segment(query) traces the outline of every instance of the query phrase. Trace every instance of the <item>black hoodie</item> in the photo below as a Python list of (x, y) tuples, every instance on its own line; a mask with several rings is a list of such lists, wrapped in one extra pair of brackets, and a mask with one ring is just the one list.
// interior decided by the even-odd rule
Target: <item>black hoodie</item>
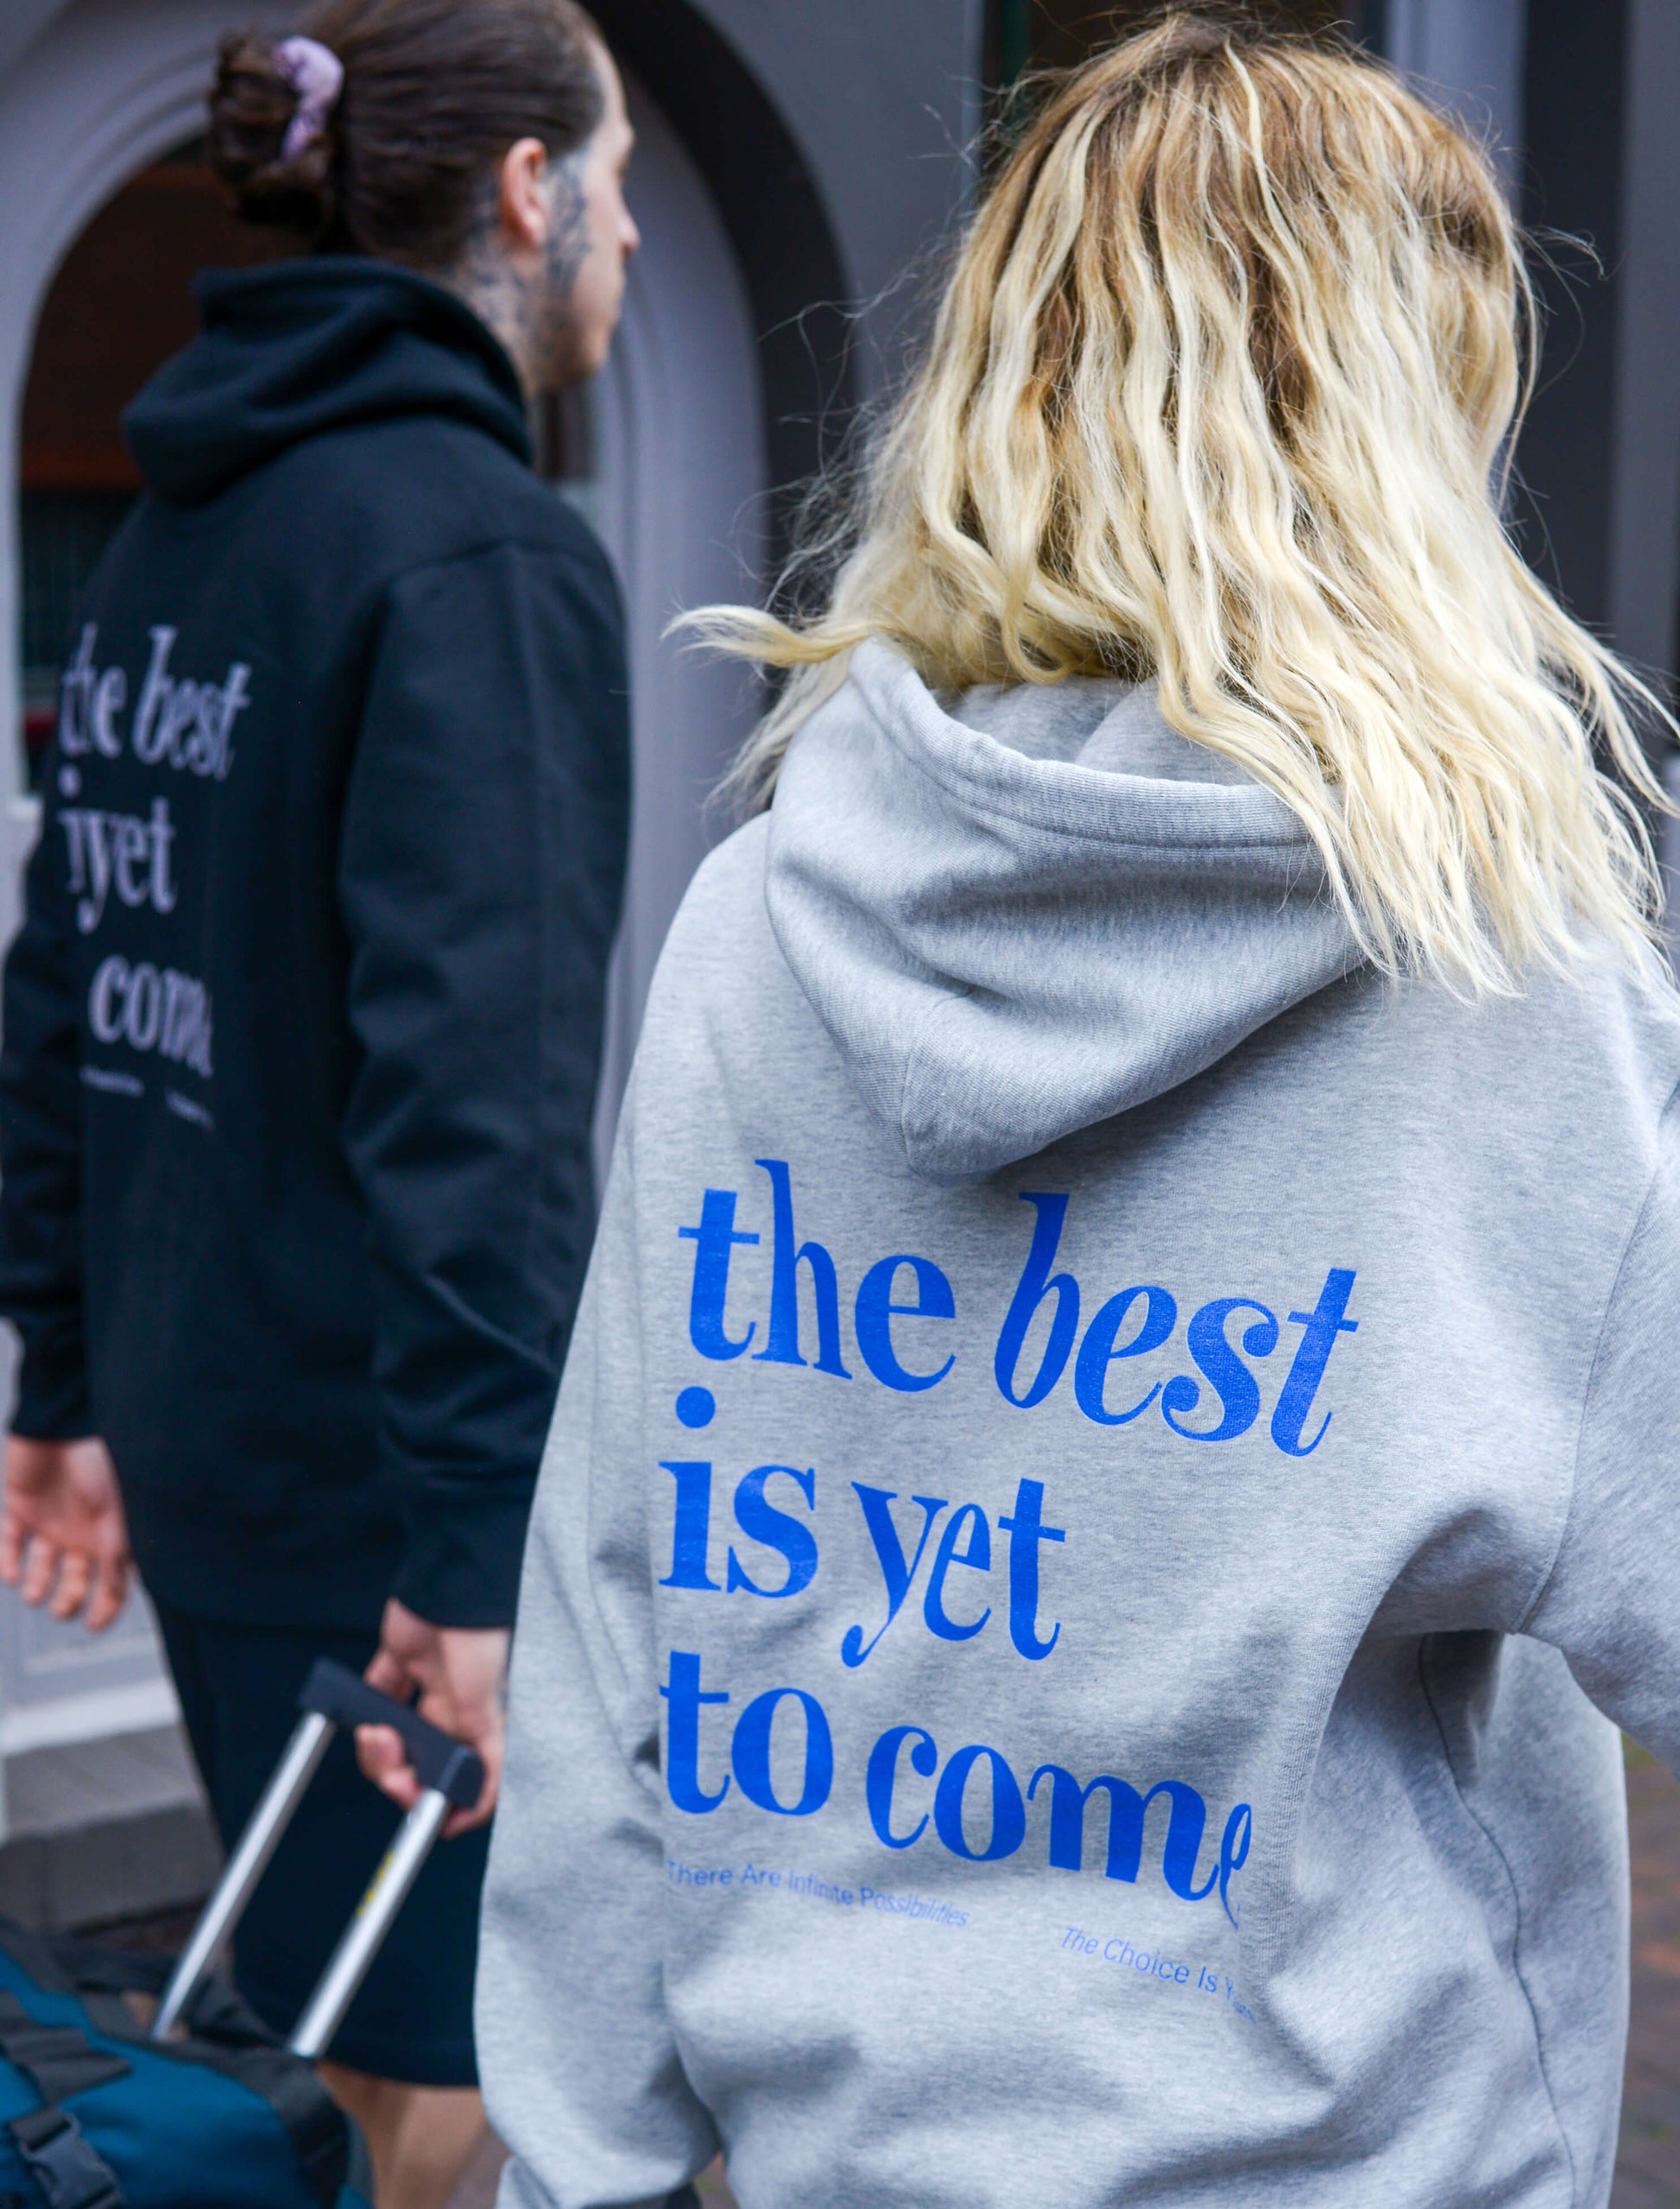
[(489, 330), (443, 288), (379, 262), (319, 258), (201, 282), (202, 335), (141, 395), (127, 426), (148, 488), (96, 575), (66, 675), (23, 926), (7, 964), (0, 1084), (0, 1303), (25, 1343), (16, 1431), (41, 1437), (102, 1434), (118, 1465), (142, 1573), (161, 1599), (200, 1617), (305, 1626), (372, 1626), (390, 1592), (435, 1623), (482, 1627), (510, 1619), (526, 1513), (592, 1230), (590, 1143), (607, 960), (621, 897), (628, 814), (627, 703), (621, 612), (606, 560), (585, 527), (532, 473), (519, 386)]

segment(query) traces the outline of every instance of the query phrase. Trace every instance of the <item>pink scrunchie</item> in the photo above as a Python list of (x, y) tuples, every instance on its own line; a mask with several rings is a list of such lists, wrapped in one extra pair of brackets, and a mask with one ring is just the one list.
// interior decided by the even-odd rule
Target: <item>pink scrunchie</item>
[(296, 95), (298, 104), (287, 127), (279, 157), (283, 163), (294, 160), (320, 137), (341, 92), (345, 74), (342, 62), (327, 47), (309, 37), (296, 35), (281, 42), (274, 50), (275, 60)]

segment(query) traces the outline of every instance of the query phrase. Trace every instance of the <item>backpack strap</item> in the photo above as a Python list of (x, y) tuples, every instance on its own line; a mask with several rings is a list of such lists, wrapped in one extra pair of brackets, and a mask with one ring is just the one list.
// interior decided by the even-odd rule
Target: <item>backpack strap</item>
[(39, 2024), (11, 1992), (0, 1988), (0, 2056), (23, 2073), (44, 2104), (55, 2104), (85, 2091), (129, 2075), (132, 2067), (123, 2057), (94, 2048), (76, 2027), (50, 2027)]
[(75, 1979), (56, 1953), (60, 1944), (52, 1938), (30, 1932), (0, 1915), (0, 1949), (22, 1967), (41, 1991), (57, 1993), (74, 1993)]
[(167, 1957), (132, 1953), (65, 1934), (32, 1934), (0, 1916), (0, 1950), (22, 1968), (42, 1991), (75, 1995), (94, 1991), (161, 1993), (171, 1967)]
[[(125, 1992), (161, 1995), (171, 1969), (168, 1959), (130, 1954), (63, 1935), (39, 1936), (0, 1917), (0, 1949), (11, 1955), (44, 1991), (77, 1994), (96, 2032), (141, 2046), (150, 2054), (214, 2070), (266, 2102), (285, 2130), (319, 2209), (333, 2209), (361, 2144), (358, 2133), (306, 2063), (287, 2053), (229, 1984), (212, 1978), (204, 1984), (184, 2016), (188, 2039), (153, 2042), (120, 1997)], [(37, 2035), (56, 2029), (70, 2033), (100, 2073), (75, 2068), (67, 2042), (45, 2053), (65, 2060), (64, 2070), (47, 2069), (54, 2087), (38, 2086), (44, 2100), (54, 2101), (130, 2069), (122, 2058), (92, 2048), (74, 2029), (44, 2029), (34, 2024), (15, 1997), (0, 1989), (0, 2049), (35, 2079), (40, 2075), (5, 2043), (9, 2018)]]
[(350, 2120), (307, 2065), (282, 2048), (270, 2047), (220, 2048), (196, 2040), (179, 2044), (179, 2054), (237, 2081), (269, 2106), (286, 2132), (312, 2194), (320, 2209), (333, 2209), (350, 2171), (353, 2131)]
[(185, 2017), (188, 2038), (152, 2041), (117, 1995), (93, 1992), (83, 1996), (84, 2005), (96, 2029), (113, 2039), (142, 2044), (148, 2055), (209, 2069), (236, 2082), (268, 2105), (285, 2130), (318, 2209), (334, 2209), (350, 2172), (359, 2136), (310, 2067), (281, 2048), (230, 1985), (212, 1978), (199, 1991)]
[(115, 2174), (85, 2136), (73, 2115), (51, 2105), (9, 2121), (8, 2128), (47, 2209), (125, 2209)]

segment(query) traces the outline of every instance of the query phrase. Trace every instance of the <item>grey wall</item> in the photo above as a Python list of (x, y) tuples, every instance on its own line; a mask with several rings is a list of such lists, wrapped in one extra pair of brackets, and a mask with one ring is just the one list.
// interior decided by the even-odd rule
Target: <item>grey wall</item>
[(1633, 0), (1629, 13), (1615, 360), (1612, 393), (1614, 461), (1607, 596), (1610, 622), (1620, 649), (1644, 665), (1673, 673), (1680, 655), (1675, 621), (1680, 589), (1680, 132), (1675, 121), (1680, 100), (1680, 7), (1672, 0)]
[(915, 267), (949, 231), (973, 183), (968, 153), (982, 108), (979, 73), (982, 0), (919, 0), (910, 9), (884, 0), (807, 8), (783, 0), (594, 0), (595, 13), (621, 57), (668, 117), (717, 206), (739, 260), (758, 344), (766, 447), (765, 535), (774, 573), (793, 534), (799, 490), (831, 460), (856, 404), (890, 381), (925, 288)]
[[(1525, 96), (1526, 216), (1549, 231), (1569, 234), (1551, 246), (1558, 269), (1543, 279), (1551, 315), (1541, 387), (1518, 457), (1528, 488), (1527, 544), (1538, 566), (1558, 584), (1572, 609), (1646, 668), (1673, 673), (1680, 517), (1680, 154), (1673, 119), (1680, 100), (1680, 8), (1665, 0), (1529, 0)], [(1590, 253), (1570, 245), (1568, 236), (1587, 240)]]
[(7, 0), (3, 9), (0, 9), (0, 73), (3, 73), (25, 51), (38, 34), (66, 3), (66, 0)]
[(786, 120), (811, 170), (838, 243), (850, 303), (865, 307), (858, 365), (864, 390), (877, 389), (882, 361), (891, 359), (893, 335), (917, 288), (903, 276), (936, 247), (971, 187), (970, 150), (982, 120), (982, 0), (846, 0), (846, 4), (793, 4), (790, 0), (694, 0), (698, 9), (736, 47)]
[(1491, 125), (1502, 148), (1514, 148), (1521, 139), (1525, 0), (1386, 0), (1380, 44), (1387, 58), (1418, 80), (1424, 89), (1445, 97), (1475, 129)]

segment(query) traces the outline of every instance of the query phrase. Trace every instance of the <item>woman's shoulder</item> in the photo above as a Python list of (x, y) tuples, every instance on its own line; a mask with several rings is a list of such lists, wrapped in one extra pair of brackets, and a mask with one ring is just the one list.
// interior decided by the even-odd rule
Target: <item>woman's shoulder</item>
[(1588, 1242), (1632, 1218), (1661, 1161), (1680, 1136), (1680, 997), (1653, 956), (1642, 973), (1620, 957), (1587, 949), (1562, 970), (1531, 969), (1511, 994), (1467, 1001), (1427, 982), (1390, 984), (1368, 972), (1333, 991), (1322, 1013), (1307, 1013), (1305, 1078), (1326, 1088), (1347, 1117), (1384, 1154), (1406, 1155), (1416, 1186), (1437, 1180), (1513, 1204), (1542, 1235), (1572, 1218)]
[(721, 978), (740, 979), (744, 965), (775, 948), (765, 905), (764, 889), (768, 814), (762, 812), (743, 823), (710, 851), (693, 875), (670, 927), (661, 963), (679, 966), (692, 978), (716, 971)]
[(1635, 1110), (1664, 1110), (1680, 1083), (1680, 996), (1664, 955), (1653, 948), (1639, 967), (1606, 946), (1589, 944), (1564, 969), (1532, 973), (1508, 1011), (1514, 1037), (1520, 1034), (1522, 1047), (1515, 1063), (1552, 1067), (1555, 1075), (1592, 1089), (1605, 1103), (1620, 1092)]
[(770, 926), (764, 895), (767, 816), (761, 814), (742, 824), (710, 852), (694, 873), (667, 932), (650, 990), (642, 1034), (674, 1038), (690, 1035), (698, 1025), (719, 1041), (745, 1024), (755, 1031), (767, 1001), (798, 993)]

